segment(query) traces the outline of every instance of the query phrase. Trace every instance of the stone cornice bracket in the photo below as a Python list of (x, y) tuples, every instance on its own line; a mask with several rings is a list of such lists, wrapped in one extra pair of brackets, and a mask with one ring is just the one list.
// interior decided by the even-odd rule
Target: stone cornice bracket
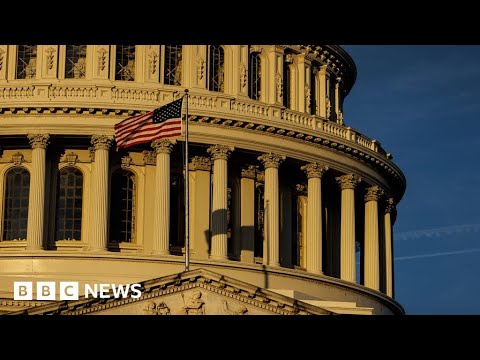
[(248, 165), (247, 167), (242, 169), (241, 172), (241, 176), (242, 178), (255, 179), (255, 177), (257, 170), (257, 166), (253, 165)]
[(313, 178), (321, 178), (322, 176), (329, 168), (327, 165), (321, 164), (316, 162), (314, 163), (310, 163), (301, 167), (301, 170), (305, 172), (307, 176), (308, 179)]
[(46, 149), (47, 145), (49, 144), (49, 140), (50, 138), (49, 134), (28, 134), (27, 136), (31, 145), (32, 149), (40, 148), (42, 149)]
[(231, 153), (234, 149), (234, 147), (226, 145), (220, 145), (216, 144), (211, 146), (207, 149), (207, 154), (208, 152), (211, 156), (213, 160), (221, 159), (226, 160), (230, 157)]
[(393, 198), (389, 198), (386, 200), (385, 209), (385, 213), (394, 213), (396, 210), (396, 206)]
[(373, 186), (368, 188), (366, 193), (364, 197), (364, 201), (366, 202), (373, 201), (378, 201), (381, 195), (382, 196), (384, 194), (384, 190), (382, 189), (378, 186)]
[(341, 190), (350, 189), (355, 189), (356, 186), (362, 181), (361, 177), (355, 174), (348, 174), (346, 175), (341, 176), (335, 178), (340, 186)]
[(265, 168), (265, 169), (270, 168), (278, 168), (281, 163), (286, 159), (286, 156), (272, 153), (265, 153), (260, 156), (257, 159), (262, 162)]
[(209, 157), (195, 156), (191, 159), (191, 161), (189, 165), (189, 170), (193, 171), (200, 170), (206, 171), (210, 171), (211, 167), (211, 161)]
[(91, 139), (91, 143), (93, 146), (95, 151), (96, 150), (109, 150), (110, 147), (113, 141), (112, 137), (110, 137), (106, 135), (93, 135)]
[(158, 140), (154, 140), (151, 144), (151, 147), (154, 149), (156, 154), (163, 153), (169, 154), (172, 152), (173, 148), (176, 143), (176, 140), (160, 139), (156, 139)]

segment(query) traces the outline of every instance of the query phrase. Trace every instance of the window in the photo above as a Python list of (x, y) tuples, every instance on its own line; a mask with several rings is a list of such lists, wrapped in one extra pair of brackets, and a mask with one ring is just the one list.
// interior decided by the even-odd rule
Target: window
[(37, 48), (37, 45), (18, 45), (17, 50), (17, 54), (16, 79), (32, 79), (36, 77)]
[(182, 79), (182, 45), (165, 45), (165, 55), (164, 78), (164, 83), (168, 85), (175, 85), (180, 86)]
[(19, 167), (14, 167), (6, 173), (4, 204), (3, 240), (25, 240), (27, 235), (28, 210), (29, 198), (30, 174), (26, 169)]
[(80, 170), (72, 167), (68, 167), (60, 170), (58, 175), (57, 184), (56, 220), (56, 240), (81, 240), (82, 205), (83, 189), (83, 176)]
[(131, 81), (135, 81), (135, 45), (116, 45), (115, 80)]
[(133, 242), (135, 215), (135, 198), (136, 188), (135, 175), (130, 171), (122, 169), (117, 169), (112, 175), (112, 182), (110, 208), (110, 242)]
[(290, 108), (291, 106), (291, 73), (290, 66), (289, 62), (285, 61), (284, 63), (283, 74), (283, 104), (286, 108)]
[(87, 45), (67, 45), (66, 48), (65, 78), (76, 79), (80, 79), (85, 78), (86, 72), (86, 53)]
[(224, 52), (223, 48), (217, 45), (211, 45), (209, 49), (209, 80), (208, 87), (210, 91), (224, 92)]
[(254, 100), (260, 100), (261, 84), (261, 61), (260, 54), (256, 53), (251, 53), (249, 61), (249, 87), (248, 89), (249, 93), (249, 97)]

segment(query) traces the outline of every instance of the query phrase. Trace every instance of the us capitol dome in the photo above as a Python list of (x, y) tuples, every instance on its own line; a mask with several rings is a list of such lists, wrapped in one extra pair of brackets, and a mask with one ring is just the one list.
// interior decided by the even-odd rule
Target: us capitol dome
[[(34, 314), (405, 314), (401, 305), (394, 299), (394, 285), (392, 229), (396, 216), (395, 208), (405, 192), (406, 178), (378, 140), (371, 139), (351, 126), (343, 114), (344, 102), (356, 80), (356, 67), (351, 57), (339, 46), (321, 45), (0, 45), (0, 313)], [(190, 270), (185, 272), (185, 136), (161, 139), (116, 151), (114, 125), (128, 117), (147, 112), (181, 98), (189, 89), (188, 112), (189, 142), (189, 206)], [(84, 283), (141, 284), (142, 294), (140, 298), (59, 300), (14, 300), (14, 281), (32, 281), (35, 294), (35, 282), (79, 282), (81, 296)]]

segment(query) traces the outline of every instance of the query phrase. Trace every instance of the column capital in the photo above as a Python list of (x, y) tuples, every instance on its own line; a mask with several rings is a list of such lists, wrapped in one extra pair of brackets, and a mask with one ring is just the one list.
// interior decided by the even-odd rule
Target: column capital
[(364, 200), (365, 202), (374, 201), (378, 201), (381, 195), (382, 196), (384, 194), (384, 190), (382, 189), (378, 186), (374, 186), (367, 188), (366, 195), (365, 193)]
[(385, 213), (393, 213), (397, 210), (396, 209), (395, 203), (393, 198), (389, 198), (386, 200), (385, 209)]
[(305, 172), (307, 176), (308, 179), (313, 178), (321, 178), (322, 176), (329, 168), (328, 166), (317, 162), (313, 163), (310, 163), (305, 165), (301, 167), (301, 170)]
[(362, 181), (361, 177), (355, 174), (348, 174), (338, 177), (336, 177), (336, 179), (341, 189), (341, 190), (350, 189), (355, 189), (356, 186)]
[(244, 178), (255, 179), (255, 177), (257, 169), (255, 165), (249, 165), (245, 168), (242, 168), (241, 173), (241, 177)]
[(272, 153), (265, 153), (260, 156), (257, 159), (262, 162), (265, 168), (265, 169), (270, 168), (278, 168), (281, 163), (286, 159), (286, 156)]
[(160, 153), (164, 153), (169, 154), (173, 151), (173, 147), (176, 143), (176, 140), (160, 139), (156, 139), (158, 140), (154, 140), (151, 144), (152, 149), (153, 148), (157, 156)]
[(32, 149), (38, 148), (45, 149), (49, 143), (49, 138), (50, 138), (49, 134), (28, 134), (27, 136), (31, 145)]
[(93, 146), (95, 151), (96, 150), (109, 150), (113, 140), (112, 137), (110, 137), (106, 135), (93, 135), (91, 139), (91, 143)]
[(231, 153), (234, 149), (234, 147), (226, 145), (221, 145), (218, 144), (210, 146), (207, 150), (207, 153), (209, 153), (214, 161), (219, 159), (226, 160), (230, 157)]
[(209, 157), (195, 156), (191, 159), (191, 161), (189, 165), (189, 170), (193, 171), (200, 170), (206, 171), (210, 171), (211, 167), (211, 160)]

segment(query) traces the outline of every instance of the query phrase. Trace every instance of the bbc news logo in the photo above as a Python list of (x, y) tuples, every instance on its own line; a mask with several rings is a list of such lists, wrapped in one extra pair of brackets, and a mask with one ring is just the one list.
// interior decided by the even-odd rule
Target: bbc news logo
[[(93, 287), (85, 283), (84, 290), (85, 298), (100, 298), (104, 299), (115, 298), (117, 299), (130, 297), (133, 298), (139, 298), (141, 295), (141, 284), (135, 284), (120, 285), (110, 284), (93, 284)], [(50, 281), (38, 281), (36, 284), (36, 300), (78, 300), (79, 298), (79, 282), (64, 281), (58, 283), (58, 291), (59, 299), (57, 297), (57, 283)], [(29, 281), (23, 281), (19, 282), (14, 282), (14, 300), (33, 300), (33, 283)]]

